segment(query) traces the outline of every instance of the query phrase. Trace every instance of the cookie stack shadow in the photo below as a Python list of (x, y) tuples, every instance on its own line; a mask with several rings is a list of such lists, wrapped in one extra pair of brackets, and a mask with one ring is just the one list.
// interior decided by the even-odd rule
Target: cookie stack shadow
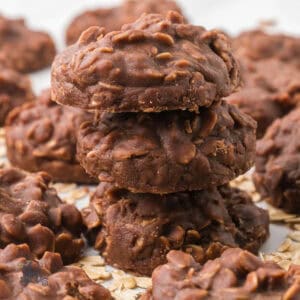
[(154, 268), (166, 262), (166, 254), (173, 249), (182, 250), (193, 255), (196, 261), (201, 263), (218, 256), (229, 247), (238, 247), (256, 252), (268, 235), (268, 216), (266, 211), (255, 206), (247, 194), (230, 186), (229, 181), (246, 172), (254, 162), (256, 125), (253, 119), (221, 99), (232, 93), (239, 84), (239, 72), (225, 36), (217, 31), (207, 31), (202, 27), (185, 24), (180, 14), (171, 11), (166, 17), (155, 14), (144, 15), (134, 23), (123, 26), (121, 30), (105, 34), (103, 29), (92, 27), (83, 33), (77, 42), (56, 57), (52, 69), (52, 99), (61, 104), (95, 111), (96, 118), (81, 125), (77, 140), (77, 153), (79, 162), (90, 175), (99, 178), (100, 183), (90, 202), (89, 207), (83, 210), (83, 217), (89, 242), (102, 254), (108, 263), (124, 270), (150, 276)]

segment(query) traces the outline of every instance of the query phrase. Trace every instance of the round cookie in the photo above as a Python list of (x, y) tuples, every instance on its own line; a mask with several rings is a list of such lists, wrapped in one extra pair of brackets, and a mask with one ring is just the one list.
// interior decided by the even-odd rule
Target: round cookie
[(278, 103), (274, 100), (270, 94), (263, 89), (259, 87), (243, 87), (240, 91), (229, 96), (225, 99), (231, 104), (237, 106), (240, 110), (246, 114), (250, 115), (257, 123), (257, 130), (256, 134), (258, 139), (263, 137), (267, 129), (272, 123), (275, 119), (282, 117), (286, 112), (289, 108), (284, 108)]
[(299, 298), (300, 284), (299, 280), (300, 272), (300, 266), (296, 265), (291, 266), (287, 272), (275, 263), (270, 261), (263, 262), (259, 258), (248, 252), (241, 249), (227, 249), (219, 258), (208, 262), (202, 266), (194, 260), (192, 256), (179, 251), (170, 251), (167, 256), (168, 262), (155, 270), (152, 275), (152, 289), (142, 296), (140, 300), (185, 300), (189, 299), (206, 300), (244, 299), (251, 300), (279, 300), (283, 299), (290, 300)]
[(240, 35), (233, 39), (232, 43), (235, 54), (239, 57), (246, 57), (254, 61), (262, 60), (270, 58), (275, 58), (281, 61), (293, 63), (296, 67), (300, 67), (300, 38), (286, 35), (282, 34), (269, 34), (261, 30), (252, 30), (243, 32)]
[(74, 108), (60, 106), (51, 100), (50, 95), (50, 91), (46, 89), (36, 101), (17, 108), (11, 113), (7, 119), (6, 126), (6, 134), (7, 156), (11, 163), (13, 165), (31, 172), (44, 171), (48, 172), (52, 177), (54, 181), (85, 183), (92, 183), (97, 181), (88, 175), (76, 160), (76, 135), (80, 125), (83, 122), (92, 119), (93, 115)]
[(111, 300), (112, 298), (108, 290), (91, 280), (82, 269), (74, 266), (64, 266), (60, 255), (57, 253), (46, 252), (40, 260), (37, 260), (34, 254), (30, 250), (27, 244), (23, 244), (19, 245), (11, 244), (0, 250), (1, 277), (0, 275), (1, 299), (11, 300), (16, 299), (32, 299), (49, 300), (72, 299), (107, 300)]
[(190, 190), (198, 190), (227, 183), (232, 179), (245, 172), (253, 165), (255, 153), (255, 135), (256, 123), (252, 118), (242, 113), (235, 107), (225, 101), (207, 108), (202, 108), (199, 114), (186, 111), (175, 111), (156, 113), (146, 113), (102, 114), (98, 122), (87, 122), (82, 125), (78, 134), (77, 152), (79, 161), (88, 173), (102, 181), (109, 181), (120, 187), (135, 192), (162, 194)]
[(241, 71), (243, 86), (237, 93), (230, 95), (227, 99), (230, 103), (238, 106), (243, 112), (247, 113), (255, 119), (258, 123), (257, 137), (261, 138), (272, 122), (286, 114), (299, 103), (300, 95), (300, 57), (300, 39), (283, 35), (273, 35), (265, 33), (261, 31), (250, 31), (244, 33), (233, 39), (233, 45), (235, 57), (239, 60), (241, 67)]
[(109, 8), (102, 8), (86, 11), (74, 18), (68, 27), (66, 33), (66, 43), (69, 45), (75, 43), (79, 38), (81, 33), (92, 26), (104, 27), (108, 33), (109, 32), (121, 29), (122, 25), (133, 22), (137, 19), (144, 13), (155, 13), (166, 14), (169, 10), (181, 12), (175, 1), (171, 0), (125, 0), (120, 6)]
[(55, 57), (56, 52), (54, 43), (51, 37), (46, 33), (32, 30), (27, 27), (24, 19), (9, 19), (3, 16), (0, 16), (0, 63), (8, 67), (21, 72), (30, 72), (42, 69), (50, 65)]
[(33, 100), (34, 96), (32, 91), (30, 79), (25, 75), (23, 75), (11, 69), (1, 66), (0, 67), (0, 127), (4, 124), (6, 117), (11, 110), (15, 107), (19, 106), (22, 104)]
[(166, 110), (187, 109), (191, 111), (198, 111), (199, 107), (208, 106), (231, 93), (239, 83), (238, 67), (232, 55), (227, 38), (217, 30), (207, 31), (202, 27), (185, 24), (181, 15), (175, 12), (169, 12), (166, 18), (157, 14), (142, 15), (138, 20), (131, 24), (124, 25), (121, 30), (104, 34), (104, 28), (91, 27), (82, 34), (77, 43), (69, 47), (57, 56), (52, 66), (52, 98), (59, 103), (72, 106), (109, 112), (160, 112)]
[(80, 213), (74, 205), (64, 204), (58, 196), (55, 189), (49, 187), (50, 177), (44, 172), (30, 174), (15, 168), (0, 169), (0, 247), (2, 248), (11, 243), (21, 244), (26, 242), (34, 254), (40, 257), (47, 251), (59, 252), (65, 264), (70, 263), (76, 260), (80, 257), (84, 246), (84, 242), (81, 236), (83, 225)]
[(299, 184), (300, 176), (300, 126), (300, 107), (291, 112), (283, 118), (277, 120), (270, 126), (263, 139), (260, 140), (257, 145), (256, 170), (253, 178), (257, 189), (262, 196), (271, 204), (288, 212), (300, 213), (300, 188)]
[(184, 192), (164, 195), (144, 194), (135, 194), (123, 189), (119, 189), (108, 183), (100, 183), (95, 193), (91, 199), (89, 207), (82, 211), (83, 219), (87, 229), (87, 236), (90, 243), (101, 253), (108, 263), (124, 270), (144, 275), (150, 275), (154, 268), (166, 262), (166, 254), (172, 249), (179, 249), (192, 254), (197, 261), (202, 262), (218, 256), (228, 247), (241, 247), (256, 252), (267, 237), (269, 224), (268, 213), (264, 210), (255, 206), (248, 195), (242, 191), (225, 186), (202, 191)]

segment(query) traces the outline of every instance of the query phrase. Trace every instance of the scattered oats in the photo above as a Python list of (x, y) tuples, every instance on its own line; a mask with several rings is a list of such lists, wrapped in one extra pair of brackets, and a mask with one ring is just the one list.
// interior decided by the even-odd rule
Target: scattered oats
[(0, 157), (2, 157), (6, 156), (6, 148), (4, 146), (0, 146)]
[(288, 234), (288, 235), (293, 241), (300, 242), (300, 231), (293, 231)]
[(136, 291), (132, 290), (128, 289), (130, 290), (117, 290), (113, 292), (112, 291), (112, 296), (113, 296), (115, 300), (125, 300), (123, 299), (130, 300), (135, 300), (139, 299), (139, 295), (140, 296)]
[(77, 185), (74, 183), (67, 184), (65, 183), (55, 183), (51, 185), (58, 191), (58, 192), (63, 193), (71, 192), (72, 190), (76, 189)]
[(277, 222), (282, 221), (287, 222), (292, 219), (295, 219), (297, 216), (293, 214), (289, 214), (279, 209), (269, 206), (267, 208), (269, 212), (270, 220), (270, 221)]
[(287, 251), (291, 248), (292, 244), (292, 241), (290, 239), (286, 239), (279, 247), (278, 250), (279, 252), (283, 252)]
[(251, 173), (247, 173), (245, 174), (240, 176), (230, 182), (230, 186), (233, 187), (238, 188), (242, 190), (247, 192), (252, 198), (253, 202), (257, 202), (261, 201), (261, 197), (257, 192), (251, 177), (252, 175)]
[(130, 276), (124, 279), (124, 287), (127, 289), (133, 289), (137, 287), (137, 285), (136, 281), (134, 277), (130, 277)]
[(290, 260), (280, 260), (277, 262), (280, 267), (286, 270), (288, 270), (289, 266), (290, 268), (291, 262)]
[(288, 223), (300, 223), (300, 217), (299, 216), (294, 218), (288, 219), (285, 221)]
[(136, 277), (135, 279), (138, 287), (145, 289), (147, 289), (152, 286), (151, 278), (147, 277)]
[(79, 263), (83, 265), (101, 266), (103, 266), (105, 265), (104, 259), (100, 256), (87, 256), (83, 258), (77, 263)]
[(88, 187), (80, 187), (76, 189), (72, 191), (71, 190), (71, 195), (69, 196), (75, 200), (81, 199), (88, 195), (89, 194), (89, 190)]
[(106, 267), (99, 267), (87, 266), (83, 266), (82, 268), (92, 280), (107, 280), (112, 278), (112, 277), (111, 273), (107, 272), (105, 268)]

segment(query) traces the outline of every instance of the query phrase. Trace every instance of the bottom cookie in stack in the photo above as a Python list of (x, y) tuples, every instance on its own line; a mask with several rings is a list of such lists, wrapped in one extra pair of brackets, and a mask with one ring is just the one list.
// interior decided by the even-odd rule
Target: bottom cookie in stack
[(225, 186), (202, 191), (184, 192), (164, 195), (144, 194), (135, 194), (123, 189), (120, 189), (109, 183), (100, 183), (95, 193), (91, 198), (89, 207), (83, 210), (83, 218), (87, 228), (87, 236), (89, 241), (96, 249), (100, 251), (108, 263), (121, 269), (144, 275), (150, 275), (154, 268), (166, 262), (166, 254), (173, 249), (179, 249), (192, 254), (197, 261), (202, 263), (209, 259), (217, 257), (228, 247), (239, 247), (256, 252), (267, 237), (269, 232), (268, 228), (269, 222), (268, 215), (266, 211), (254, 205), (250, 198), (245, 192)]
[(35, 255), (30, 250), (27, 244), (23, 244), (19, 245), (11, 244), (0, 251), (0, 267), (1, 271), (0, 282), (0, 298), (8, 300), (19, 299), (41, 299), (45, 300), (49, 299), (71, 299), (108, 300), (113, 299), (108, 290), (92, 281), (85, 273), (82, 269), (74, 266), (64, 266), (60, 255), (57, 253), (46, 252), (40, 260), (35, 259)]
[(198, 263), (189, 255), (180, 251), (171, 251), (167, 256), (167, 264), (159, 267), (153, 272), (152, 277), (153, 288), (140, 298), (143, 300), (185, 300), (189, 299), (206, 300), (212, 299), (217, 300), (249, 299), (258, 300), (288, 300), (299, 299), (300, 287), (299, 277), (300, 275), (300, 266), (292, 266), (286, 271), (273, 262), (263, 262), (257, 257), (247, 251), (236, 248), (226, 250), (221, 257), (206, 263), (202, 266)]

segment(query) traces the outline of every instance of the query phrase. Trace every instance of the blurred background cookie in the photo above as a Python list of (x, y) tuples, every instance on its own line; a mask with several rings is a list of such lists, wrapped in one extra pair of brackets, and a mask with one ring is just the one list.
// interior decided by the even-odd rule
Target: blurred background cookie
[(59, 106), (55, 102), (51, 101), (50, 90), (45, 90), (36, 101), (30, 103), (17, 108), (11, 112), (7, 120), (5, 129), (6, 133), (7, 156), (11, 163), (13, 165), (31, 172), (44, 171), (48, 172), (52, 177), (54, 181), (85, 183), (92, 183), (96, 181), (88, 175), (80, 165), (76, 157), (76, 150), (77, 132), (82, 122), (93, 119), (93, 115), (75, 108)]
[(49, 66), (52, 62), (56, 53), (54, 42), (50, 36), (46, 33), (29, 29), (26, 24), (24, 19), (10, 19), (0, 15), (0, 63), (17, 71), (25, 73), (42, 69)]

